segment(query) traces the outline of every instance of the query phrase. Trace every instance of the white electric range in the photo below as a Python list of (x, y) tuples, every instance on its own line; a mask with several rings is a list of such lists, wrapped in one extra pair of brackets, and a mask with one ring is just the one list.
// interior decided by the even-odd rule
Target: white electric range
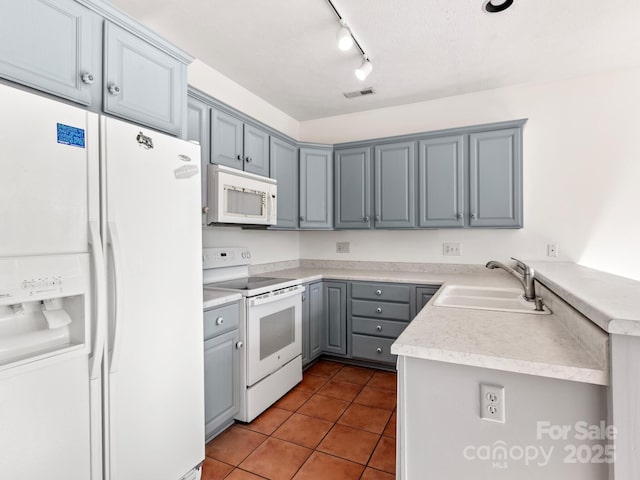
[(301, 338), (302, 294), (304, 287), (298, 284), (297, 280), (260, 276), (250, 277), (248, 271), (251, 255), (248, 249), (240, 247), (203, 248), (203, 267), (204, 289), (238, 292), (243, 295), (243, 318), (240, 323), (240, 337), (245, 346), (243, 360), (241, 364), (241, 375), (244, 388), (240, 414), (236, 419), (246, 422), (251, 421), (302, 380), (302, 345)]

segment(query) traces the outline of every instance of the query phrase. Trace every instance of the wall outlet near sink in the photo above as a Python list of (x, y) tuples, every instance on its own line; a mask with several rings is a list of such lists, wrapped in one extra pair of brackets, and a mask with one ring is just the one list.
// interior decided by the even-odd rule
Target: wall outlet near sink
[(550, 257), (558, 257), (558, 245), (554, 243), (552, 244), (548, 244), (547, 247), (547, 256)]
[(460, 243), (443, 243), (443, 255), (450, 256), (459, 256), (461, 255), (460, 250)]
[(485, 420), (501, 423), (505, 423), (505, 389), (503, 386), (480, 384), (480, 417)]
[(350, 253), (350, 242), (336, 242), (336, 252), (339, 253)]

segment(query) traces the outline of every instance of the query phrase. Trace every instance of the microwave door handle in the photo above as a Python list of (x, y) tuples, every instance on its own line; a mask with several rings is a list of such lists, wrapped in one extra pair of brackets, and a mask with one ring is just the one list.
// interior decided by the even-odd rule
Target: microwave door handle
[(305, 290), (305, 286), (296, 286), (295, 288), (288, 292), (280, 294), (273, 294), (268, 296), (264, 298), (256, 298), (250, 299), (250, 306), (257, 306), (266, 304), (278, 301), (297, 295), (301, 294)]

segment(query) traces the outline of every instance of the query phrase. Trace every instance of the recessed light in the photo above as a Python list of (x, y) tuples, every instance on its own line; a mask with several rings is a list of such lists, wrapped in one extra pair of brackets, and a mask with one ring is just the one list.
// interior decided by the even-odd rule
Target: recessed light
[(513, 4), (513, 0), (486, 0), (483, 6), (483, 10), (488, 13), (498, 13), (502, 12), (508, 8)]

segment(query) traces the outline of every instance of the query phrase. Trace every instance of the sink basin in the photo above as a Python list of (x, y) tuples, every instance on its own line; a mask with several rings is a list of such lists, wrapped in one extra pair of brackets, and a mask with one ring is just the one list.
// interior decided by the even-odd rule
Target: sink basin
[(549, 309), (545, 306), (543, 311), (535, 311), (535, 302), (529, 302), (524, 299), (521, 289), (509, 288), (480, 287), (466, 286), (455, 286), (445, 286), (434, 301), (434, 306), (510, 312), (542, 315), (551, 313)]

